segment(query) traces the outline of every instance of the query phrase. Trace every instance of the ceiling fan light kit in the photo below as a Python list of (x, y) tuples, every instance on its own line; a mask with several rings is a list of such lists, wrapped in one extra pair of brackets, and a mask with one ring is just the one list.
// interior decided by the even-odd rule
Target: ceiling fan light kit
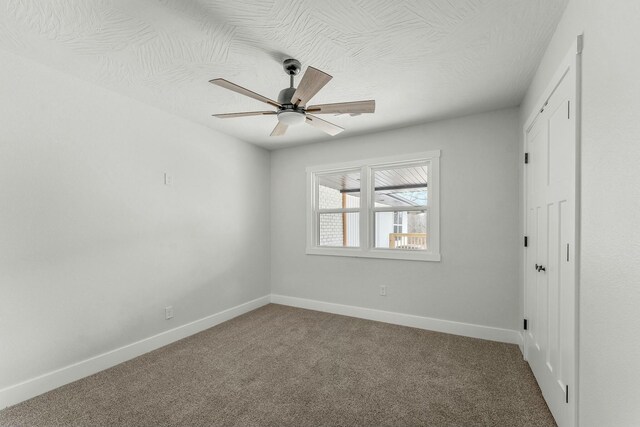
[(306, 120), (306, 116), (304, 112), (298, 109), (292, 110), (285, 110), (278, 112), (277, 117), (278, 121), (289, 126), (303, 123)]
[(294, 59), (285, 59), (283, 63), (283, 69), (290, 79), (290, 85), (279, 93), (277, 102), (268, 98), (221, 78), (210, 80), (211, 83), (252, 98), (275, 107), (277, 111), (264, 111), (218, 114), (212, 116), (219, 118), (230, 118), (265, 115), (277, 115), (278, 123), (272, 132), (270, 136), (283, 136), (289, 126), (305, 123), (317, 128), (332, 136), (336, 135), (345, 129), (308, 113), (323, 114), (349, 114), (353, 116), (365, 113), (373, 113), (375, 109), (375, 101), (371, 100), (306, 106), (307, 102), (314, 96), (331, 80), (332, 76), (319, 70), (309, 66), (303, 76), (297, 88), (294, 85), (294, 77), (300, 73), (301, 67), (300, 62)]

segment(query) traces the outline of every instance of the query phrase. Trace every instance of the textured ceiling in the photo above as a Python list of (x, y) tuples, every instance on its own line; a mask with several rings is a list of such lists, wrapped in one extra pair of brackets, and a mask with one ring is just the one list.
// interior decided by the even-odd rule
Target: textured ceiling
[(332, 138), (309, 126), (291, 127), (285, 137), (268, 137), (277, 120), (273, 115), (222, 120), (210, 116), (215, 113), (262, 110), (269, 106), (207, 83), (212, 78), (223, 77), (273, 99), (289, 82), (281, 67), (281, 61), (290, 56), (322, 70), (334, 78), (311, 102), (320, 103), (376, 99), (376, 114), (355, 116), (321, 116), (347, 129), (341, 137), (464, 114), (518, 105), (568, 0), (341, 0), (337, 1), (263, 0), (7, 0), (0, 3), (0, 48), (14, 52), (241, 139), (271, 148)]

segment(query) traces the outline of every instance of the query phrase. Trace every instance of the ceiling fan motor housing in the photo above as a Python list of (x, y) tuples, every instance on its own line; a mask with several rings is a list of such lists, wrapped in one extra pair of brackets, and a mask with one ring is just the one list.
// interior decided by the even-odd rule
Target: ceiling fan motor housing
[(278, 96), (278, 102), (284, 106), (285, 105), (293, 105), (292, 101), (291, 100), (293, 96), (296, 91), (296, 88), (292, 87), (291, 87), (281, 90)]
[(278, 96), (278, 102), (283, 106), (279, 108), (279, 111), (277, 117), (280, 122), (289, 126), (299, 124), (304, 122), (306, 117), (304, 108), (299, 107), (295, 107), (291, 101), (293, 96), (297, 88), (291, 87), (281, 90)]

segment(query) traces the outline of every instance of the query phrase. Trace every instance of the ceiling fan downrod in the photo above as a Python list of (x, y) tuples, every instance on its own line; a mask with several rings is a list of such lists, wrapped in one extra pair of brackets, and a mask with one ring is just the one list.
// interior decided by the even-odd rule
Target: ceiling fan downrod
[(299, 61), (295, 59), (290, 58), (283, 61), (283, 68), (286, 74), (288, 74), (290, 79), (290, 86), (280, 91), (278, 98), (278, 102), (283, 105), (279, 110), (288, 110), (303, 113), (304, 109), (293, 105), (292, 99), (296, 89), (294, 86), (294, 77), (301, 71), (301, 65)]

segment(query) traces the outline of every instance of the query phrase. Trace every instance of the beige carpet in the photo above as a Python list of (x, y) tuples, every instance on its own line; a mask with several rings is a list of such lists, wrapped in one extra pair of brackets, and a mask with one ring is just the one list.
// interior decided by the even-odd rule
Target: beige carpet
[(554, 422), (531, 372), (516, 346), (438, 333), (272, 304), (173, 344), (12, 407), (0, 411), (0, 426), (106, 425), (147, 426), (177, 425), (274, 426), (555, 426)]

